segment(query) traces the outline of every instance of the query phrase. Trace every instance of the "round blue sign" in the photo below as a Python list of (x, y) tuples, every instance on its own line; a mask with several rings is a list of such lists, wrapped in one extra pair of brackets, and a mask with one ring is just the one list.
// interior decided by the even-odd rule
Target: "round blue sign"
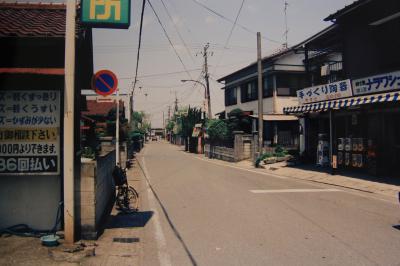
[(118, 84), (118, 81), (115, 74), (112, 72), (108, 70), (101, 70), (96, 73), (93, 78), (92, 83), (92, 87), (98, 95), (99, 94), (105, 96), (112, 94), (116, 89)]

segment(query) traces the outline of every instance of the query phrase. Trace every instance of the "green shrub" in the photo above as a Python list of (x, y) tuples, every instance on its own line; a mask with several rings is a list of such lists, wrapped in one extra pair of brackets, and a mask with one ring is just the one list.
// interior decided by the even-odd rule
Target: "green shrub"
[(268, 152), (266, 153), (265, 153), (260, 156), (256, 159), (255, 166), (258, 167), (259, 167), (260, 162), (268, 158), (273, 157), (273, 154)]

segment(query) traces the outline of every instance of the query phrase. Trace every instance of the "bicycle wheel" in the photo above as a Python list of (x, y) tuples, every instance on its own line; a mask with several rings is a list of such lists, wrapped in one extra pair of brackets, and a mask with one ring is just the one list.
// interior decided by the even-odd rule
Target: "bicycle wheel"
[(137, 211), (139, 208), (139, 195), (138, 193), (133, 187), (129, 186), (127, 194), (128, 195), (129, 205), (129, 209)]

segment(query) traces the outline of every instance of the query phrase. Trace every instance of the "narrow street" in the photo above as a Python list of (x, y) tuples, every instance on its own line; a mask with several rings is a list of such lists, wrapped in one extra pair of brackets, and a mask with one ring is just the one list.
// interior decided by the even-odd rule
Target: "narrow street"
[(314, 265), (400, 265), (400, 231), (392, 227), (400, 223), (400, 209), (396, 203), (370, 197), (365, 193), (350, 191), (326, 185), (318, 185), (306, 182), (251, 172), (230, 167), (223, 167), (215, 163), (206, 162), (196, 155), (185, 153), (182, 148), (162, 142), (151, 142), (139, 156), (139, 162), (151, 187), (144, 181), (141, 194), (143, 201), (142, 210), (155, 212), (145, 229), (143, 265)]

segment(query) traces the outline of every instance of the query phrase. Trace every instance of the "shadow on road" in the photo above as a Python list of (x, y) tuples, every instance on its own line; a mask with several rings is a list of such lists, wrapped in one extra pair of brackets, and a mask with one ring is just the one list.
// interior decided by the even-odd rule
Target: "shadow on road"
[(394, 225), (393, 228), (399, 230), (400, 230), (400, 225)]
[(140, 227), (144, 227), (147, 223), (152, 217), (154, 212), (150, 211), (145, 211), (143, 212), (137, 212), (128, 214), (120, 213), (116, 214), (118, 215), (111, 215), (109, 219), (109, 221), (106, 227), (106, 229), (117, 228), (125, 228)]

